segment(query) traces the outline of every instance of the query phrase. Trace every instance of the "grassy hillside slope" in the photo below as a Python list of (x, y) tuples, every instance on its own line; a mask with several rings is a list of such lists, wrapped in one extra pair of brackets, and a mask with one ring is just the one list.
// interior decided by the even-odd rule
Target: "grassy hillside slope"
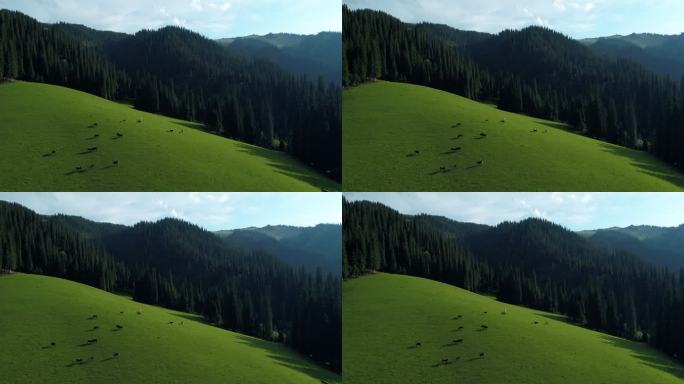
[[(340, 381), (339, 377), (317, 367), (283, 346), (224, 330), (201, 323), (194, 316), (157, 307), (146, 305), (84, 285), (60, 279), (35, 275), (14, 274), (0, 276), (0, 311), (2, 382), (15, 383), (243, 383), (320, 383), (321, 378), (331, 382)], [(97, 342), (88, 345), (87, 340), (96, 338)], [(82, 364), (76, 363), (77, 358), (84, 359)], [(116, 324), (125, 327), (117, 331)], [(88, 319), (96, 313), (97, 319)]]
[[(501, 111), (494, 107), (441, 91), (415, 85), (385, 82), (379, 82), (345, 90), (343, 96), (343, 177), (345, 190), (354, 191), (372, 190), (391, 191), (665, 191), (684, 190), (684, 175), (647, 153), (613, 145), (569, 132), (561, 124)], [(456, 152), (450, 149), (460, 147)]]
[[(646, 345), (606, 335), (566, 323), (560, 316), (502, 303), (491, 298), (425, 279), (387, 274), (378, 274), (343, 282), (343, 368), (345, 384), (368, 383), (415, 383), (419, 382), (442, 383), (614, 383), (619, 384), (660, 383), (681, 383), (684, 378), (684, 369), (675, 362)], [(463, 339), (461, 343), (452, 343), (453, 339)], [(484, 331), (480, 325), (489, 326)]]
[[(13, 82), (0, 85), (0, 136), (3, 140), (0, 155), (0, 190), (9, 191), (131, 191), (214, 191), (219, 190), (244, 191), (319, 191), (322, 187), (330, 190), (339, 188), (338, 184), (319, 175), (298, 161), (280, 152), (272, 151), (224, 138), (201, 131), (198, 124), (138, 111), (130, 107), (67, 88), (37, 83)], [(92, 147), (98, 147), (96, 151), (87, 151)]]

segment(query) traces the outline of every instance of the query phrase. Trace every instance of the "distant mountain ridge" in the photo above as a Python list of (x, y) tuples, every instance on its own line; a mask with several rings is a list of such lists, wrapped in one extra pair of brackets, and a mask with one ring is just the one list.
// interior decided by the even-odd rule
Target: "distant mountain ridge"
[(676, 227), (638, 226), (631, 226), (623, 228), (616, 227), (589, 231), (583, 231), (577, 232), (596, 245), (605, 249), (626, 251), (634, 254), (647, 261), (667, 267), (674, 271), (684, 268), (684, 224)]
[(258, 228), (252, 227), (240, 229), (213, 232), (230, 246), (255, 250), (260, 250), (272, 254), (282, 261), (297, 267), (303, 267), (312, 271), (319, 269), (325, 273), (331, 273), (339, 277), (341, 270), (341, 253), (342, 229), (340, 224), (320, 224), (313, 227), (300, 227), (277, 225)]
[(331, 82), (337, 85), (341, 85), (342, 59), (341, 55), (342, 45), (342, 35), (338, 32), (321, 32), (314, 35), (300, 35), (284, 33), (261, 35), (252, 35), (241, 37), (219, 39), (215, 41), (230, 51), (246, 57), (267, 59), (279, 65), (290, 72), (307, 76), (310, 80), (315, 81), (320, 77), (327, 83)]
[(635, 34), (625, 35), (619, 35), (579, 40), (595, 52), (611, 58), (620, 58), (632, 60), (655, 72), (678, 79), (684, 75), (684, 33), (677, 35), (662, 35), (649, 33)]

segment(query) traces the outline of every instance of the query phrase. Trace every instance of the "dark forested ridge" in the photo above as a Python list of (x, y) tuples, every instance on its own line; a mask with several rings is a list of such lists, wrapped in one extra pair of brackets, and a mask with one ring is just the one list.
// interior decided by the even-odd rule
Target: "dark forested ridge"
[(622, 228), (612, 228), (581, 232), (580, 234), (596, 245), (607, 249), (627, 251), (656, 264), (664, 266), (673, 271), (677, 271), (684, 267), (684, 224), (676, 227), (633, 226)]
[(494, 36), (457, 30), (444, 25), (422, 24), (408, 24), (382, 12), (367, 10), (351, 10), (343, 6), (343, 85), (350, 86), (374, 79), (415, 83), (459, 94), (472, 99), (496, 102), (501, 109), (567, 123), (579, 131), (601, 139), (628, 147), (647, 150), (681, 168), (684, 163), (684, 79), (675, 81), (665, 76), (651, 72), (635, 62), (625, 59), (609, 59), (597, 54), (579, 42), (546, 28), (531, 27), (518, 31), (506, 30)]
[(310, 271), (315, 271), (319, 269), (324, 273), (330, 273), (336, 276), (341, 276), (341, 245), (342, 230), (341, 225), (331, 224), (320, 224), (312, 227), (269, 226), (261, 228), (248, 228), (214, 232), (230, 246), (265, 251), (286, 263), (298, 267), (303, 267)]
[(0, 269), (62, 277), (113, 292), (129, 294), (137, 301), (200, 314), (208, 321), (224, 328), (287, 344), (338, 373), (341, 368), (341, 302), (339, 278), (330, 274), (314, 273), (287, 265), (265, 252), (227, 246), (219, 237), (194, 225), (174, 219), (167, 219), (154, 223), (142, 223), (129, 227), (94, 222), (71, 216), (41, 216), (17, 204), (0, 202)]
[(179, 27), (166, 27), (156, 31), (145, 30), (132, 35), (98, 31), (83, 26), (67, 24), (45, 25), (18, 12), (0, 10), (0, 77), (50, 83), (77, 89), (109, 99), (132, 101), (137, 109), (205, 123), (211, 129), (225, 136), (292, 154), (330, 177), (340, 180), (341, 146), (340, 86), (322, 80), (310, 81), (303, 76), (289, 73), (270, 61), (239, 56), (203, 36)]
[(684, 76), (684, 33), (679, 35), (662, 35), (646, 34), (633, 34), (625, 36), (618, 35), (591, 39), (579, 40), (584, 44), (590, 47), (593, 51), (611, 58), (623, 58), (632, 60), (657, 73), (676, 79)]
[[(502, 301), (566, 315), (578, 324), (612, 334), (650, 343), (673, 356), (684, 357), (684, 334), (678, 325), (684, 320), (684, 270), (676, 274), (624, 251), (608, 250), (595, 246), (580, 235), (547, 221), (536, 219), (528, 219), (517, 223), (505, 222), (493, 227), (462, 223), (447, 224), (450, 219), (438, 218), (436, 226), (431, 216), (406, 216), (379, 203), (349, 202), (345, 200), (343, 204), (343, 274), (346, 279), (374, 271), (381, 271), (419, 276), (452, 284), (472, 291), (494, 294)], [(449, 233), (449, 226), (460, 228), (455, 235)]]
[(315, 35), (271, 34), (260, 36), (256, 35), (236, 38), (220, 39), (216, 41), (237, 54), (249, 57), (267, 59), (277, 64), (291, 72), (306, 75), (310, 80), (315, 80), (321, 77), (328, 83), (341, 84), (341, 47), (342, 35), (338, 32), (322, 32)]

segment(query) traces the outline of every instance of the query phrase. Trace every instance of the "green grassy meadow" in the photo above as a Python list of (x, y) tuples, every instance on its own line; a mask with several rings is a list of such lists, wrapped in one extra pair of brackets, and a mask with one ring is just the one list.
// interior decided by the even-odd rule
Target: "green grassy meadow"
[[(283, 153), (269, 150), (228, 139), (202, 131), (198, 124), (135, 110), (129, 106), (113, 102), (85, 93), (66, 88), (45, 84), (22, 82), (0, 83), (0, 135), (2, 143), (0, 154), (0, 190), (7, 191), (222, 191), (303, 191), (340, 190), (339, 184), (320, 175), (302, 163)], [(93, 147), (97, 147), (96, 151), (87, 151)]]
[(647, 153), (614, 145), (570, 132), (561, 124), (499, 110), (494, 106), (477, 102), (452, 94), (421, 86), (387, 82), (375, 82), (343, 91), (343, 179), (345, 190), (352, 191), (677, 191), (684, 190), (684, 176), (675, 169)]
[[(664, 384), (684, 382), (684, 368), (677, 363), (646, 345), (611, 336), (569, 324), (561, 316), (511, 305), (448, 285), (420, 278), (387, 274), (377, 274), (343, 282), (343, 368), (345, 384), (370, 383), (537, 383), (541, 384), (566, 383)], [(463, 339), (455, 344), (453, 339)]]
[[(250, 383), (320, 383), (322, 379), (330, 383), (339, 382), (341, 377), (316, 366), (284, 346), (224, 330), (202, 323), (193, 315), (137, 303), (132, 300), (77, 283), (55, 278), (35, 275), (13, 274), (0, 276), (0, 360), (2, 364), (1, 381), (7, 383)], [(87, 343), (87, 340), (97, 338), (97, 343)], [(117, 330), (116, 325), (122, 325), (123, 329)], [(75, 362), (77, 358), (83, 359), (82, 363)]]

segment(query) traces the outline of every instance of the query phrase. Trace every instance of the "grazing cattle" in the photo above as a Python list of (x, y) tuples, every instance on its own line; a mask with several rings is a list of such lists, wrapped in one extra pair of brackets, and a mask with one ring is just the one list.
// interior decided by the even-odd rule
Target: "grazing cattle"
[(504, 117), (501, 121), (502, 123), (506, 123), (507, 119), (505, 118)]
[(95, 330), (99, 329), (99, 325), (98, 327), (97, 325), (92, 328)]
[(458, 133), (457, 138), (459, 138), (463, 137), (463, 134), (459, 134)]
[(173, 324), (174, 322), (173, 321), (169, 321), (169, 324)]
[(486, 353), (482, 352), (478, 355), (482, 358), (486, 355), (484, 354)]
[(80, 358), (77, 358), (76, 361), (77, 363), (81, 363), (84, 361)]
[(120, 311), (120, 314), (124, 314), (124, 312), (122, 311)]
[(116, 351), (113, 355), (114, 357), (118, 357), (119, 355), (118, 351), (117, 353)]
[(173, 131), (175, 130), (171, 129), (167, 132), (175, 132)]
[(416, 342), (415, 345), (417, 347), (422, 346), (422, 343), (420, 342)]
[(118, 165), (119, 163), (118, 159), (117, 161), (116, 159), (114, 162), (113, 160), (113, 165)]
[(481, 137), (487, 137), (487, 134), (486, 133), (482, 133), (481, 131), (480, 136)]
[(419, 150), (415, 150), (414, 152), (415, 154), (419, 154), (421, 152)]
[(86, 342), (91, 343), (96, 343), (98, 341), (95, 337), (95, 339), (90, 339)]
[(460, 343), (464, 340), (462, 339), (455, 339), (451, 341), (454, 343)]
[(478, 161), (477, 162), (478, 165), (483, 165), (483, 160), (480, 160)]
[(538, 321), (534, 321), (533, 324), (535, 324), (535, 325), (540, 323)]
[(86, 150), (90, 151), (94, 151), (98, 149), (98, 147), (91, 147)]
[(464, 327), (463, 326), (459, 326), (458, 329), (458, 330), (462, 330)]
[(96, 138), (100, 136), (99, 134), (95, 134), (94, 137)]
[(122, 133), (117, 132), (116, 135), (116, 136), (120, 138), (124, 136)]
[(82, 169), (82, 167), (81, 166), (77, 166), (76, 169), (77, 171), (81, 171)]
[(458, 151), (462, 149), (461, 147), (452, 147), (451, 150), (454, 151)]
[(50, 345), (54, 347), (55, 345), (56, 347), (56, 343), (55, 342), (51, 342)]
[(143, 118), (142, 117), (137, 120), (138, 123), (142, 123), (143, 122)]
[(481, 324), (481, 328), (484, 329), (488, 329), (488, 326), (483, 324), (482, 326)]
[(53, 149), (51, 152), (51, 154), (55, 154), (57, 152)]
[(123, 326), (121, 325), (116, 325), (116, 328), (119, 329), (123, 329)]
[(138, 314), (136, 315), (141, 315), (141, 312), (139, 311), (135, 312)]
[(533, 129), (531, 132), (535, 133), (539, 131), (537, 129)]
[(440, 171), (443, 172), (444, 172), (448, 169), (446, 167), (442, 166), (441, 168), (440, 166)]
[(448, 358), (444, 358), (440, 360), (442, 361), (440, 362), (444, 363), (448, 363), (449, 359)]

